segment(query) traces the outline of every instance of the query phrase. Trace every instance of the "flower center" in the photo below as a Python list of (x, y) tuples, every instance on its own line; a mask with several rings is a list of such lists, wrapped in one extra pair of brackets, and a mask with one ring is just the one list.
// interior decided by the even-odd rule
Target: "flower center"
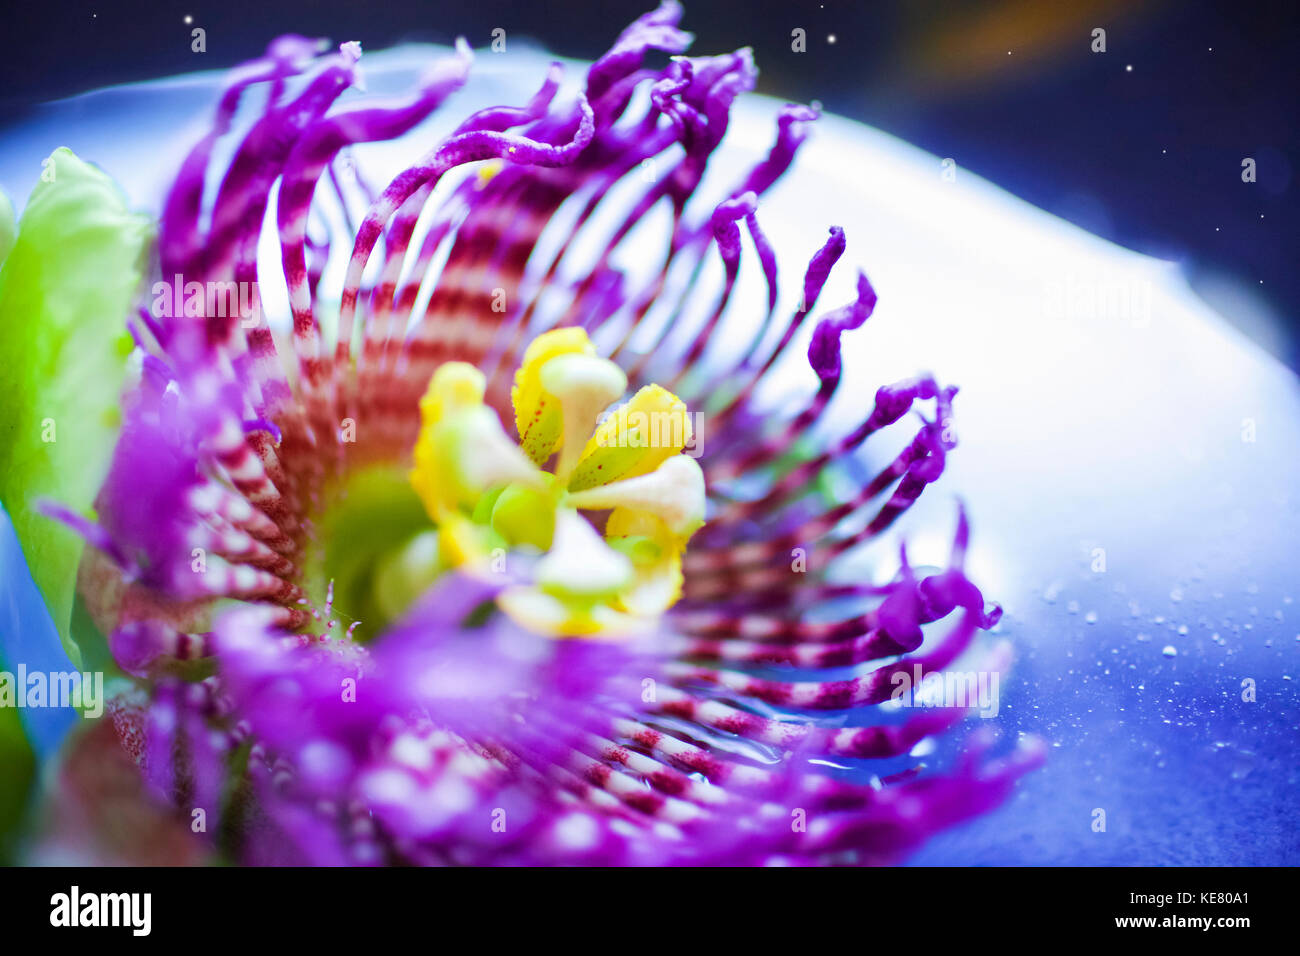
[(529, 345), (511, 391), (519, 442), (507, 436), (495, 411), (484, 403), (486, 380), (476, 367), (453, 361), (435, 371), (420, 405), (421, 427), (409, 480), (436, 528), (436, 540), (423, 535), (413, 540), (386, 574), (423, 581), (433, 568), (463, 567), (476, 573), (509, 573), (513, 583), (499, 597), (501, 608), (526, 627), (554, 636), (613, 636), (638, 631), (681, 596), (681, 556), (692, 534), (704, 523), (705, 489), (701, 467), (684, 452), (694, 439), (686, 404), (659, 385), (648, 385), (607, 415), (603, 414), (627, 389), (626, 375), (615, 363), (599, 357), (583, 329), (565, 328), (542, 334)]

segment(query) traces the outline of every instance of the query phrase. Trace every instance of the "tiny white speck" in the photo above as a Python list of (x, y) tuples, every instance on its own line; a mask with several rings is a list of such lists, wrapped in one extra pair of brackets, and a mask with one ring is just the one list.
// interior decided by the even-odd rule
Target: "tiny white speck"
[(186, 15), (184, 18), (184, 23), (189, 24), (193, 23), (193, 19), (192, 15)]
[(837, 38), (835, 34), (831, 34), (827, 36), (827, 42), (832, 45), (836, 43)]
[(1134, 69), (1133, 68), (1131, 64), (1125, 67), (1126, 71), (1130, 72)]

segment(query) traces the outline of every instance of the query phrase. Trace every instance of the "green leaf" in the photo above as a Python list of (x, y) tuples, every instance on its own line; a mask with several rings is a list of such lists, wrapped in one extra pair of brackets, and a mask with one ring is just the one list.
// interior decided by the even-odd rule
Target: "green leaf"
[[(149, 218), (128, 212), (122, 193), (107, 175), (60, 147), (43, 164), (42, 176), (24, 210), (13, 244), (0, 269), (0, 361), (7, 388), (0, 410), (0, 498), (9, 512), (30, 567), (70, 657), (80, 666), (78, 649), (68, 634), (82, 541), (68, 529), (33, 510), (41, 498), (53, 499), (78, 512), (88, 513), (107, 470), (119, 420), (119, 400), (130, 342), (124, 322), (137, 290), (153, 232)], [(0, 225), (0, 249), (13, 230)]]

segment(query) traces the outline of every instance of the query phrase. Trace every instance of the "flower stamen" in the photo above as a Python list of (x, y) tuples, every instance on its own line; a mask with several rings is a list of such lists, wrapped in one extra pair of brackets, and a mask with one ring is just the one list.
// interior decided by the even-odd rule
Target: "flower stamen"
[[(659, 385), (648, 385), (601, 422), (601, 414), (627, 389), (627, 376), (617, 364), (599, 356), (581, 328), (562, 328), (538, 336), (525, 351), (512, 391), (519, 445), (507, 438), (494, 411), (483, 402), (487, 387), (482, 373), (465, 363), (446, 363), (436, 371), (421, 402), (422, 425), (410, 481), (439, 531), (438, 558), (445, 567), (504, 568), (488, 556), (514, 549), (540, 553), (530, 584), (507, 588), (499, 604), (524, 626), (554, 635), (601, 635), (639, 629), (637, 618), (658, 615), (675, 603), (681, 592), (681, 557), (692, 534), (703, 524), (706, 498), (703, 473), (695, 461), (680, 454), (692, 438), (686, 404)], [(607, 511), (604, 536), (579, 511)], [(401, 570), (409, 578), (409, 561)]]

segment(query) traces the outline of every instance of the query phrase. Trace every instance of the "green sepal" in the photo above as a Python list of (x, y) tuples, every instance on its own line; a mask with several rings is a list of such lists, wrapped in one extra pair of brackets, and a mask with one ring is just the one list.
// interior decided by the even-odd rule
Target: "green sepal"
[(87, 515), (106, 473), (120, 421), (120, 397), (130, 345), (125, 321), (138, 289), (154, 229), (148, 217), (128, 212), (123, 194), (108, 176), (61, 147), (43, 162), (41, 178), (31, 195), (14, 236), (11, 227), (0, 226), (0, 249), (13, 242), (0, 270), (0, 364), (8, 387), (0, 411), (0, 498), (9, 513), (33, 576), (42, 593), (69, 657), (80, 668), (80, 653), (69, 632), (77, 570), (83, 543), (75, 533), (35, 511), (36, 502), (47, 498)]

